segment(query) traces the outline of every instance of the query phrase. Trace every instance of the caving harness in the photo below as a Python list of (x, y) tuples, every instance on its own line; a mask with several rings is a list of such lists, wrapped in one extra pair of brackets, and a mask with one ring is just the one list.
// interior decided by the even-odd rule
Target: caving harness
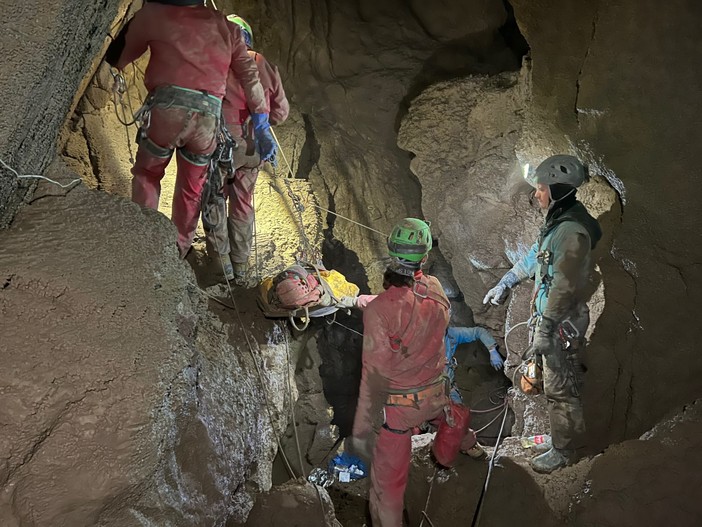
[(139, 125), (136, 142), (156, 157), (169, 157), (172, 153), (171, 149), (157, 145), (148, 137), (151, 112), (154, 107), (167, 108), (180, 108), (188, 111), (188, 119), (197, 113), (216, 117), (216, 146), (213, 154), (196, 154), (181, 148), (181, 153), (185, 159), (196, 165), (208, 165), (207, 176), (201, 196), (202, 221), (205, 229), (213, 229), (226, 215), (226, 203), (223, 193), (223, 185), (232, 181), (234, 173), (234, 150), (239, 147), (227, 128), (222, 113), (222, 100), (206, 92), (194, 90), (173, 85), (157, 87), (147, 97), (143, 105), (137, 112), (134, 119)]
[[(174, 85), (159, 86), (148, 94), (143, 104), (134, 117), (134, 121), (140, 125), (137, 135), (137, 143), (156, 157), (164, 158), (172, 156), (172, 149), (158, 145), (149, 139), (148, 134), (151, 112), (156, 107), (166, 109), (179, 108), (187, 111), (188, 120), (196, 114), (210, 115), (217, 120), (216, 130), (221, 129), (222, 117), (221, 119), (222, 100), (204, 91), (193, 90)], [(212, 154), (196, 154), (181, 148), (180, 151), (184, 158), (195, 165), (202, 166), (207, 165)]]
[(442, 375), (437, 379), (428, 385), (405, 390), (386, 390), (387, 396), (385, 403), (386, 406), (392, 406), (411, 407), (419, 410), (419, 403), (427, 399), (440, 395), (448, 395), (449, 381), (448, 376)]
[(427, 299), (431, 300), (450, 311), (450, 303), (445, 297), (432, 290), (427, 282), (422, 280), (423, 276), (416, 276), (420, 273), (415, 272), (414, 279), (412, 287), (413, 299), (412, 307), (409, 320), (406, 326), (400, 333), (389, 337), (390, 347), (393, 352), (406, 352), (407, 350), (404, 340), (408, 332), (413, 325), (415, 316), (418, 299), (422, 300)]
[(220, 221), (226, 221), (226, 200), (223, 193), (224, 185), (233, 183), (235, 170), (234, 163), (234, 152), (239, 146), (227, 128), (222, 115), (218, 122), (217, 145), (209, 161), (206, 183), (203, 188), (201, 200), (201, 205), (203, 226), (207, 230), (214, 229)]

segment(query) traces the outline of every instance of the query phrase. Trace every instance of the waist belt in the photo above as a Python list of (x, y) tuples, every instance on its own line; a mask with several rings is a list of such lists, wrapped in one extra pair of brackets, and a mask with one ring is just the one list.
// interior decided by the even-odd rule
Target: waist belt
[(221, 113), (222, 102), (219, 98), (204, 91), (193, 90), (173, 85), (157, 87), (150, 96), (150, 105), (165, 108), (177, 107), (200, 112), (219, 118)]
[(398, 406), (419, 408), (419, 402), (435, 396), (442, 395), (448, 395), (448, 378), (442, 375), (438, 380), (431, 384), (426, 386), (404, 390), (399, 390), (387, 391), (387, 398), (385, 404), (388, 406)]

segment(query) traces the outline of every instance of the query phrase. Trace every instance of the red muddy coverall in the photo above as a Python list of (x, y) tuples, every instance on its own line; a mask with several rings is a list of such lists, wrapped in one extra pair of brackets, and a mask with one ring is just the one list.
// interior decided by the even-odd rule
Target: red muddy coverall
[(255, 64), (248, 55), (239, 33), (236, 39), (224, 15), (204, 6), (186, 7), (147, 2), (135, 15), (123, 31), (124, 48), (114, 66), (121, 70), (149, 49), (151, 54), (144, 81), (149, 93), (150, 114), (144, 125), (145, 137), (140, 141), (135, 164), (132, 170), (132, 200), (144, 207), (158, 208), (160, 184), (174, 149), (178, 148), (178, 168), (173, 202), (172, 219), (178, 230), (178, 246), (183, 257), (192, 243), (200, 211), (200, 199), (209, 158), (215, 147), (215, 136), (221, 110), (221, 100), (225, 92), (227, 74), (231, 66), (240, 78), (253, 111), (265, 113), (265, 101)]
[[(233, 179), (223, 183), (223, 195), (229, 201), (227, 218), (218, 218), (224, 206), (212, 207), (212, 221), (214, 228), (206, 229), (208, 245), (219, 250), (222, 255), (229, 253), (234, 264), (245, 264), (250, 254), (253, 234), (254, 211), (253, 206), (253, 196), (261, 159), (256, 147), (246, 94), (238, 77), (231, 69), (227, 81), (227, 89), (223, 104), (223, 114), (229, 131), (239, 146), (233, 153), (235, 173)], [(289, 113), (289, 104), (284, 91), (278, 68), (266, 60), (262, 54), (249, 50), (248, 52), (256, 64), (264, 91), (270, 125), (278, 125), (285, 121)], [(229, 24), (237, 28), (236, 24)]]
[[(437, 423), (444, 417), (443, 409), (450, 403), (442, 376), (446, 363), (444, 337), (449, 321), (449, 303), (437, 278), (424, 275), (420, 271), (414, 276), (429, 287), (419, 286), (416, 296), (410, 287), (390, 287), (366, 306), (363, 314), (364, 328), (362, 377), (353, 431), (353, 437), (367, 442), (372, 436), (374, 426), (384, 411), (385, 425), (381, 428), (374, 447), (371, 474), (370, 507), (374, 527), (401, 527), (404, 495), (408, 477), (411, 454), (411, 429), (427, 421)], [(388, 394), (427, 387), (416, 406), (386, 405)], [(468, 450), (475, 442), (474, 435), (464, 437), (461, 449)]]

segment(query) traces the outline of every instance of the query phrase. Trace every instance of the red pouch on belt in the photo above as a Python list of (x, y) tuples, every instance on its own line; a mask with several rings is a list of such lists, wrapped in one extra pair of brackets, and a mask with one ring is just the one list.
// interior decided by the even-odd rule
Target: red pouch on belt
[(452, 467), (457, 457), (464, 437), (469, 429), (470, 419), (470, 412), (469, 408), (463, 405), (452, 402), (449, 403), (449, 415), (448, 419), (445, 412), (441, 419), (432, 448), (433, 453), (436, 460), (439, 464), (445, 467)]

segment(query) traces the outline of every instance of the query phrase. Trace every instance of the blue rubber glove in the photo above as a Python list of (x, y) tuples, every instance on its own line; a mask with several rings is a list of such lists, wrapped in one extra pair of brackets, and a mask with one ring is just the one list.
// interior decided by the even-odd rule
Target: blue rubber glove
[(490, 358), (490, 363), (493, 368), (498, 371), (503, 369), (504, 361), (502, 357), (497, 349), (497, 347), (493, 347), (493, 348), (489, 350)]
[(550, 355), (554, 353), (559, 349), (562, 348), (558, 331), (557, 324), (551, 319), (543, 316), (535, 332), (532, 344), (532, 350), (535, 355)]
[(274, 164), (276, 153), (276, 145), (274, 140), (270, 131), (269, 116), (267, 113), (260, 113), (256, 114), (251, 114), (252, 121), (254, 125), (254, 133), (256, 141), (256, 145), (262, 161), (268, 161)]
[(483, 304), (487, 304), (489, 300), (494, 305), (502, 304), (506, 298), (507, 290), (519, 283), (519, 279), (515, 273), (509, 270), (502, 278), (496, 286), (489, 290), (485, 297), (484, 296)]

